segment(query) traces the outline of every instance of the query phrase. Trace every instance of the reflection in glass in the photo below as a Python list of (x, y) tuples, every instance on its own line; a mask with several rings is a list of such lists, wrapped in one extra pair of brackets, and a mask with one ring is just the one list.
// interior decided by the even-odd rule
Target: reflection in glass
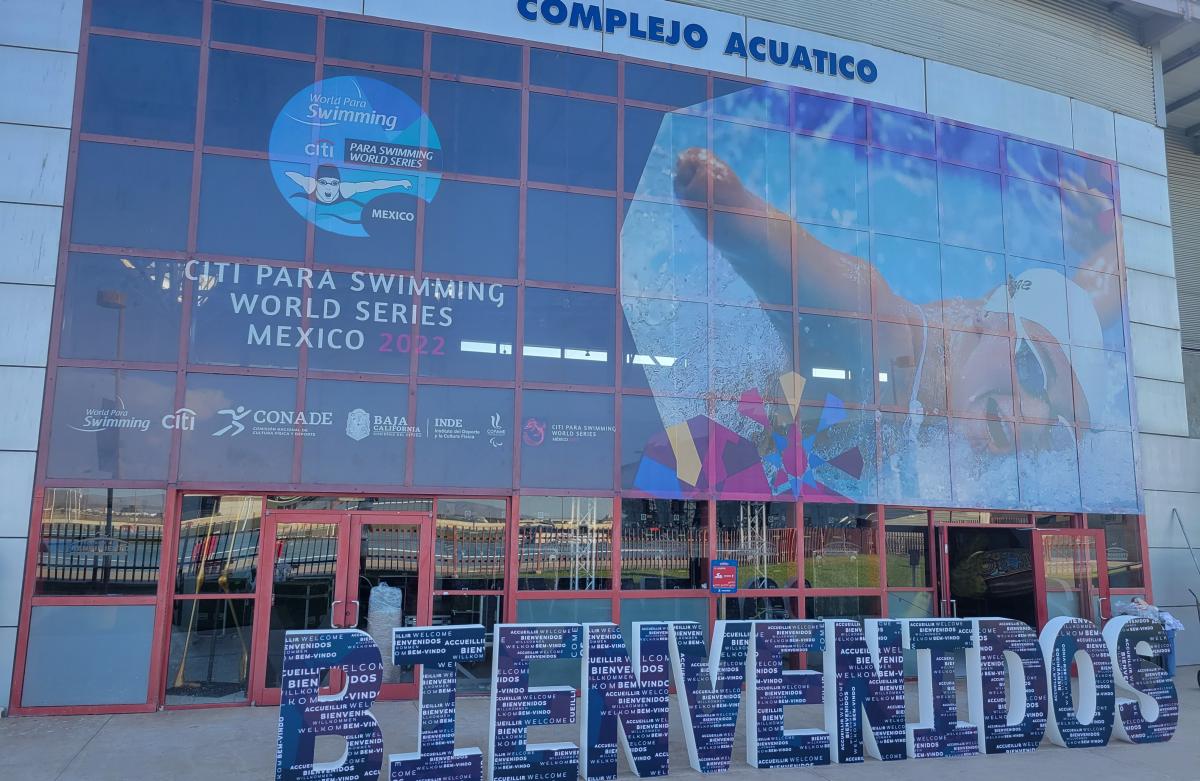
[(612, 386), (614, 379), (615, 308), (613, 295), (531, 288), (526, 290), (523, 356), (524, 377), (526, 381), (601, 386)]
[(296, 495), (292, 496), (276, 495), (268, 495), (266, 498), (268, 510), (330, 510), (364, 512), (374, 511), (381, 512), (410, 512), (431, 513), (433, 508), (432, 499), (397, 497), (349, 497)]
[(485, 633), (485, 652), (483, 658), (456, 664), (458, 693), (473, 695), (487, 694), (491, 691), (494, 642), (494, 627), (499, 623), (503, 623), (503, 597), (498, 595), (480, 595), (453, 594), (449, 595), (436, 595), (433, 599), (433, 622), (434, 626), (483, 625)]
[(545, 190), (531, 189), (527, 191), (526, 275), (528, 279), (607, 287), (614, 287), (616, 270), (616, 205), (613, 199), (589, 195)]
[[(517, 179), (520, 173), (521, 99), (518, 90), (434, 79), (431, 83), (428, 114), (443, 141), (442, 160), (445, 172), (511, 179)], [(478, 41), (489, 46), (498, 46), (489, 42)], [(474, 218), (483, 215), (471, 213)]]
[(475, 38), (437, 33), (432, 36), (432, 56), (431, 67), (433, 71), (507, 81), (520, 81), (522, 50), (519, 46)]
[(997, 420), (971, 420), (952, 418), (950, 422), (950, 457), (954, 504), (966, 507), (1004, 507), (1019, 506), (1018, 475), (1013, 422)]
[(717, 558), (738, 561), (738, 585), (740, 589), (760, 589), (791, 588), (797, 586), (797, 542), (795, 530), (795, 504), (779, 502), (738, 502), (726, 501), (717, 503)]
[(1003, 251), (1004, 245), (1000, 181), (1000, 175), (943, 163), (939, 169), (939, 196), (942, 239), (945, 243), (982, 250)]
[(252, 594), (256, 590), (259, 565), (259, 538), (262, 510), (262, 497), (256, 496), (185, 495), (182, 502), (175, 589), (177, 595), (212, 594)]
[(625, 95), (627, 99), (681, 108), (695, 106), (705, 101), (707, 94), (707, 78), (701, 74), (655, 67), (628, 62), (625, 66)]
[(242, 702), (248, 700), (249, 663), (254, 607), (254, 600), (175, 600), (172, 616), (170, 646), (167, 668), (166, 705), (185, 705)]
[(622, 588), (635, 590), (686, 589), (704, 588), (707, 584), (708, 538), (707, 506), (704, 502), (671, 500), (623, 499), (622, 504), (621, 555), (622, 571)]
[[(330, 629), (334, 627), (337, 592), (339, 529), (338, 524), (282, 523), (276, 527), (274, 558), (271, 565), (272, 589), (266, 666), (264, 684), (269, 688), (279, 688), (281, 680), (284, 639), (287, 631)], [(328, 671), (322, 674), (322, 684), (328, 680)]]
[(872, 228), (893, 235), (936, 241), (939, 237), (937, 186), (937, 164), (930, 160), (874, 148), (870, 150), (870, 203)]
[(1006, 172), (1022, 178), (1055, 185), (1059, 184), (1059, 155), (1054, 149), (1009, 138), (1005, 140), (1006, 160)]
[(870, 111), (872, 144), (878, 146), (918, 155), (933, 156), (935, 149), (935, 127), (933, 121), (927, 118), (871, 106)]
[(530, 48), (530, 83), (574, 92), (590, 93), (615, 97), (617, 93), (617, 72), (620, 64), (613, 60), (562, 52)]
[(829, 396), (850, 404), (870, 404), (874, 399), (874, 378), (872, 373), (871, 322), (866, 320), (806, 314), (798, 316), (799, 326), (800, 371), (806, 382), (803, 393), (805, 399), (823, 401)]
[[(474, 276), (512, 278), (517, 276), (519, 209), (519, 190), (511, 187), (459, 181), (443, 180), (434, 201), (427, 207), (425, 215), (423, 251), (423, 268), (425, 272), (441, 272)], [(464, 215), (470, 216), (464, 224)]]
[(925, 587), (931, 585), (930, 565), (928, 551), (929, 518), (927, 511), (902, 508), (885, 508), (885, 530), (887, 585), (891, 587)]
[[(229, 256), (301, 261), (305, 257), (307, 221), (281, 197), (266, 160), (209, 154), (203, 156), (197, 247), (202, 252)], [(250, 292), (294, 294), (294, 290), (285, 287), (275, 292), (268, 284), (260, 288), (256, 287)], [(253, 221), (247, 220), (247, 214), (254, 214)]]
[(788, 90), (761, 85), (752, 85), (741, 82), (726, 80), (718, 77), (713, 80), (714, 97), (712, 103), (713, 112), (715, 116), (731, 118), (737, 120), (749, 120), (779, 126), (788, 126), (790, 121), (790, 96)]
[(567, 97), (534, 93), (530, 95), (528, 153), (528, 175), (531, 180), (563, 185), (609, 190), (615, 189), (616, 173), (616, 108), (613, 104)]
[(48, 488), (46, 492), (42, 513), (36, 570), (35, 593), (41, 595), (126, 595), (155, 594), (158, 584), (165, 494), (159, 490), (80, 488)]
[[(719, 596), (718, 620), (745, 620), (770, 621), (795, 620), (799, 618), (797, 599), (793, 597), (777, 596), (737, 596)], [(784, 660), (785, 665), (790, 665), (793, 657), (789, 654)]]
[[(416, 625), (420, 607), (419, 570), (421, 551), (420, 526), (384, 523), (371, 523), (360, 526), (358, 574), (357, 584), (350, 589), (354, 619), (351, 625), (369, 634), (382, 649), (389, 646), (395, 628)], [(412, 666), (395, 667), (385, 653), (383, 683), (410, 683), (415, 679)]]
[(325, 57), (332, 59), (355, 60), (369, 63), (415, 69), (422, 68), (424, 45), (424, 34), (418, 30), (331, 17), (326, 19), (325, 42)]
[(1141, 588), (1144, 584), (1140, 523), (1138, 515), (1102, 514), (1091, 514), (1086, 517), (1087, 529), (1103, 529), (1108, 571), (1109, 588)]
[(611, 588), (613, 517), (613, 500), (586, 497), (522, 496), (520, 502), (521, 512), (519, 550), (520, 590), (568, 590), (572, 591), (606, 589)]
[(1009, 252), (1018, 256), (1062, 262), (1063, 257), (1063, 232), (1059, 190), (1053, 187), (1010, 177), (1006, 179), (1004, 203), (1006, 244)]
[(796, 90), (792, 93), (794, 113), (794, 127), (804, 133), (822, 138), (832, 137), (865, 142), (867, 137), (867, 107), (863, 104), (832, 98), (826, 98)]
[(1083, 192), (1091, 192), (1111, 196), (1113, 192), (1113, 168), (1108, 162), (1060, 151), (1061, 183), (1064, 187)]
[(407, 384), (309, 379), (306, 384), (306, 406), (332, 414), (332, 425), (320, 427), (303, 444), (301, 480), (304, 484), (349, 485), (397, 485), (404, 481), (407, 458), (407, 445), (421, 430), (408, 417), (409, 388)]
[(257, 47), (278, 49), (308, 54), (315, 53), (317, 30), (316, 19), (310, 14), (289, 12), (217, 2), (212, 7), (212, 40)]
[(879, 560), (876, 541), (877, 508), (873, 505), (804, 503), (804, 527), (805, 586), (812, 588), (863, 588), (879, 586)]
[(186, 248), (192, 174), (192, 154), (183, 151), (82, 142), (78, 150), (71, 234), (73, 243), (149, 249), (182, 251)]
[(879, 597), (855, 596), (825, 596), (806, 598), (806, 619), (825, 619), (844, 618), (858, 620), (880, 616), (881, 603)]
[(951, 500), (949, 449), (949, 428), (947, 419), (943, 417), (883, 412), (880, 416), (881, 469), (879, 476), (881, 501), (892, 503), (914, 503), (949, 504)]
[(87, 71), (81, 128), (83, 132), (101, 135), (190, 143), (194, 141), (199, 47), (94, 35), (88, 38)]
[(507, 504), (504, 500), (476, 499), (449, 500), (439, 499), (437, 508), (434, 590), (501, 590), (504, 586), (505, 532)]
[(200, 481), (244, 481), (249, 474), (261, 482), (288, 482), (291, 476), (295, 428), (265, 426), (265, 417), (255, 422), (255, 411), (294, 410), (296, 402), (296, 382), (286, 378), (192, 373), (188, 377), (184, 406), (196, 413), (194, 429), (184, 431), (180, 459), (180, 479)]
[(1083, 267), (1102, 272), (1115, 273), (1119, 270), (1117, 250), (1115, 202), (1107, 198), (1063, 189), (1062, 196), (1064, 227), (1066, 246), (1066, 261), (1069, 265)]
[(939, 129), (939, 143), (941, 150), (940, 159), (995, 171), (999, 166), (1000, 139), (995, 135), (961, 126), (948, 122), (941, 122)]
[[(313, 83), (316, 74), (313, 63), (214, 49), (209, 56), (209, 68), (204, 140), (207, 146), (262, 151), (267, 151), (272, 127), (277, 117), (278, 110), (295, 94)], [(266, 161), (256, 161), (265, 169)], [(233, 188), (225, 187), (225, 192), (230, 193)]]

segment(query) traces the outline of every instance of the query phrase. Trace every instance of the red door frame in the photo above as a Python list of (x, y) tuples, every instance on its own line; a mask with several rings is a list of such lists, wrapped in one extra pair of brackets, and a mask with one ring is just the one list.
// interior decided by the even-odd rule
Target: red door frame
[[(1054, 538), (1090, 538), (1093, 544), (1094, 558), (1084, 558), (1078, 545), (1074, 548), (1073, 571), (1076, 582), (1084, 582), (1080, 605), (1083, 618), (1101, 623), (1112, 616), (1110, 592), (1108, 582), (1108, 569), (1104, 534), (1102, 530), (1074, 528), (1070, 529), (1048, 529), (1034, 530), (1032, 551), (1039, 630), (1049, 621), (1048, 601), (1049, 593), (1045, 562), (1046, 540)], [(1088, 570), (1093, 565), (1096, 569), (1097, 607), (1098, 615), (1093, 615)]]
[[(335, 600), (331, 612), (332, 629), (356, 626), (360, 607), (355, 588), (360, 574), (361, 528), (366, 524), (418, 527), (419, 574), (417, 624), (423, 626), (429, 624), (432, 601), (433, 514), (424, 512), (404, 513), (379, 512), (359, 513), (348, 511), (284, 511), (268, 510), (263, 514), (260, 572), (274, 573), (278, 525), (288, 523), (335, 524), (338, 528), (338, 553), (335, 569)], [(252, 644), (249, 690), (251, 702), (256, 705), (279, 705), (280, 689), (266, 687), (265, 681), (273, 597), (274, 577), (261, 577), (257, 586), (258, 605)], [(379, 699), (416, 699), (417, 687), (415, 683), (385, 685)], [(340, 688), (340, 682), (335, 676), (333, 685)]]
[[(948, 548), (948, 532), (953, 529), (981, 530), (991, 528), (1034, 532), (1032, 521), (1028, 524), (990, 524), (968, 523), (934, 523), (934, 543), (936, 547), (935, 557), (937, 562), (935, 587), (938, 603), (937, 616), (951, 618), (956, 617), (957, 607), (950, 591)], [(1037, 586), (1035, 581), (1035, 596)]]

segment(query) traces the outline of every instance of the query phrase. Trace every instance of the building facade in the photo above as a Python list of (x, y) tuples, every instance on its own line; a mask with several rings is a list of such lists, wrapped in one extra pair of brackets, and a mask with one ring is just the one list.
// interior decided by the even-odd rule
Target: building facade
[[(338, 0), (273, 5), (253, 0), (11, 0), (0, 5), (0, 136), (6, 138), (0, 199), (2, 282), (0, 473), (13, 497), (0, 518), (0, 675), (12, 713), (106, 712), (276, 702), (284, 630), (359, 626), (382, 640), (398, 625), (675, 619), (1005, 615), (1039, 625), (1060, 614), (1104, 620), (1135, 595), (1185, 607), (1196, 479), (1197, 441), (1189, 437), (1171, 225), (1162, 39), (1189, 34), (1188, 15), (1078, 2), (831, 4), (802, 10), (777, 2), (634, 2)], [(385, 697), (415, 697), (412, 670), (388, 669)], [(490, 659), (459, 675), (464, 692), (490, 686)], [(713, 594), (715, 582), (736, 566), (737, 593)], [(1200, 660), (1191, 624), (1182, 661)]]

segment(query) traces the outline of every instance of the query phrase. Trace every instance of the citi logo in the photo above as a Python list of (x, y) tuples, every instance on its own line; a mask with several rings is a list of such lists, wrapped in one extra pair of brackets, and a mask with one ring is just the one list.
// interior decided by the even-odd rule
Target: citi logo
[(196, 418), (197, 413), (193, 410), (185, 407), (177, 410), (172, 414), (165, 415), (161, 421), (162, 428), (169, 430), (191, 431), (195, 430)]
[(324, 139), (319, 139), (306, 145), (304, 150), (306, 155), (322, 158), (335, 158), (335, 146), (331, 141)]

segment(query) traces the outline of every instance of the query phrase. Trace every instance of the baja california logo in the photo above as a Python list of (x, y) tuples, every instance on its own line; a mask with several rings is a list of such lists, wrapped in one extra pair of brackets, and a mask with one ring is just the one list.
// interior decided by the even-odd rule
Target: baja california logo
[(371, 419), (369, 413), (361, 408), (357, 408), (348, 414), (346, 425), (346, 435), (354, 441), (361, 441), (367, 438), (371, 435)]

